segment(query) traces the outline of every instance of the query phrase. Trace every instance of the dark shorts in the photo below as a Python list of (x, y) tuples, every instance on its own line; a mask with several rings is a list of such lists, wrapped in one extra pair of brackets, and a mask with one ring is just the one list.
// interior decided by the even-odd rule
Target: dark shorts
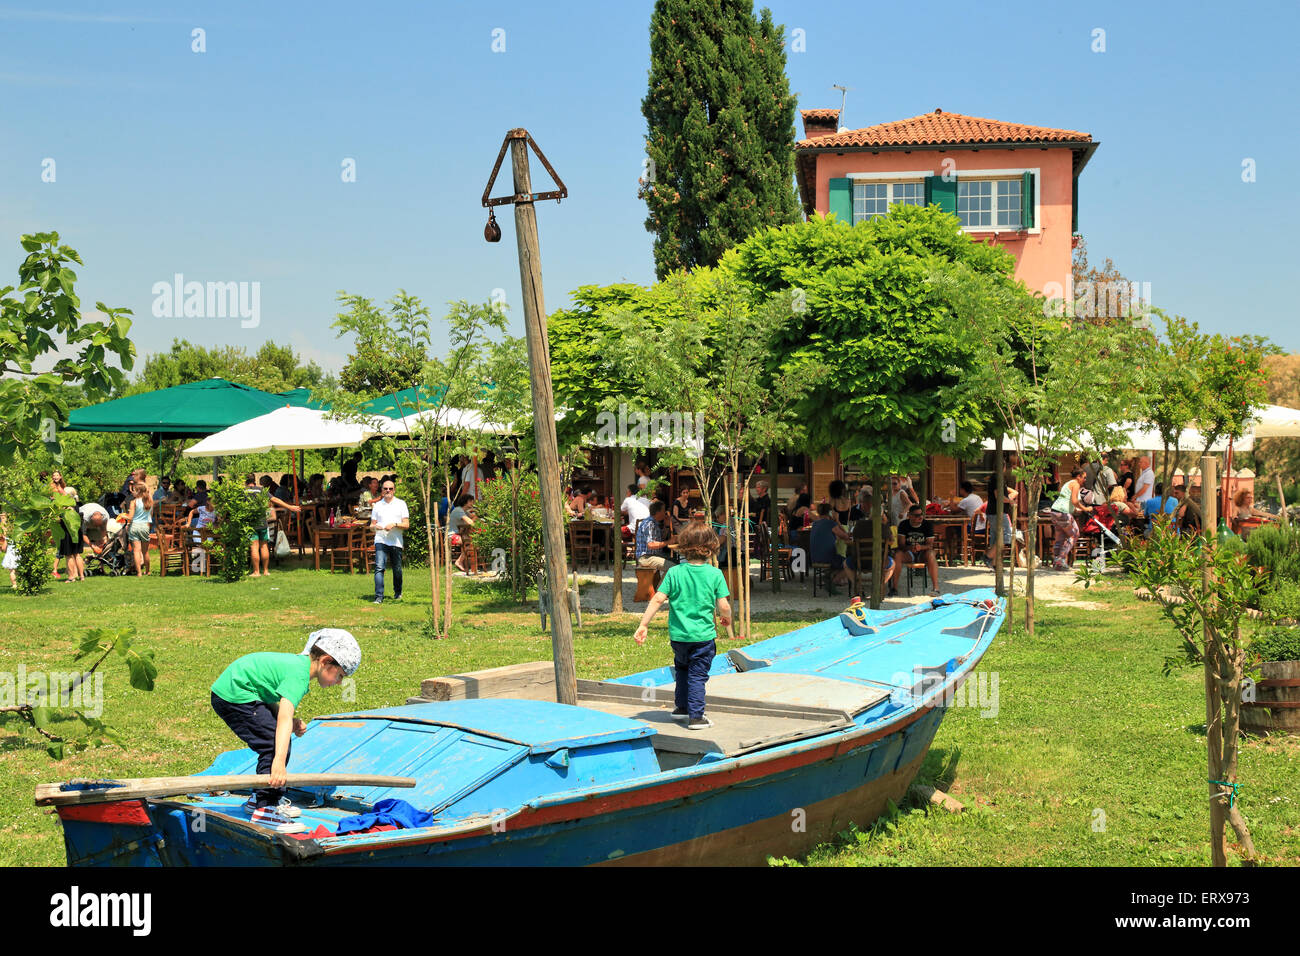
[(83, 552), (83, 545), (80, 536), (74, 536), (69, 533), (66, 525), (63, 525), (63, 534), (61, 535), (57, 553), (61, 558), (79, 555)]
[(249, 542), (258, 542), (269, 543), (269, 531), (267, 527), (261, 527), (263, 528), (253, 529), (249, 537)]

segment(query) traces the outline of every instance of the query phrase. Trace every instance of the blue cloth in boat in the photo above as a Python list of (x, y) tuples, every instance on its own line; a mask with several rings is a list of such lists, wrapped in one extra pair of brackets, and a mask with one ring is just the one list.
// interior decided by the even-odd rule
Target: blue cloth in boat
[(365, 830), (380, 824), (390, 824), (402, 828), (419, 828), (433, 825), (435, 818), (434, 814), (421, 810), (401, 799), (390, 798), (380, 801), (374, 805), (373, 811), (343, 818), (338, 824), (337, 831), (339, 835)]

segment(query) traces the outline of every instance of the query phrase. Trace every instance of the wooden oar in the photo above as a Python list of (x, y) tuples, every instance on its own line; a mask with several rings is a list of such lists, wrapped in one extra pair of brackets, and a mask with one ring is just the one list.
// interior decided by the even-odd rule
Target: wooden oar
[[(70, 782), (37, 785), (35, 792), (35, 803), (39, 806), (55, 806), (109, 802), (121, 800), (237, 790), (247, 790), (270, 787), (270, 774), (159, 777), (155, 778), (126, 778), (114, 780), (74, 780)], [(415, 778), (391, 776), (325, 773), (321, 774), (287, 774), (285, 788), (333, 787), (346, 785), (372, 787), (414, 787), (418, 783)]]

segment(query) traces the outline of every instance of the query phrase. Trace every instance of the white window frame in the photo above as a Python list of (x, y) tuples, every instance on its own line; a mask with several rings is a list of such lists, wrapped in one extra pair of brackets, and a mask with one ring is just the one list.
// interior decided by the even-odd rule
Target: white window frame
[[(856, 186), (860, 184), (887, 185), (886, 204), (885, 216), (893, 206), (902, 200), (895, 200), (895, 188), (904, 185), (919, 185), (924, 189), (924, 174), (910, 173), (912, 174), (900, 174), (895, 178), (886, 179), (879, 176), (862, 176), (852, 175), (848, 178), (852, 179), (851, 198), (853, 205), (853, 224), (867, 220), (858, 216), (856, 209)], [(922, 194), (922, 205), (925, 198)]]
[[(1040, 235), (1042, 231), (1042, 208), (1041, 204), (1042, 176), (1040, 167), (964, 170), (956, 167), (951, 171), (959, 180), (991, 180), (1020, 178), (1027, 172), (1034, 174), (1034, 226), (1026, 230), (1015, 227), (994, 225), (973, 227), (962, 226), (963, 231), (970, 233), (1024, 233), (1030, 235)], [(922, 181), (929, 175), (943, 175), (943, 170), (910, 170), (885, 172), (852, 172), (845, 175), (855, 184), (859, 181), (871, 182)], [(996, 186), (994, 200), (994, 216), (996, 216)]]

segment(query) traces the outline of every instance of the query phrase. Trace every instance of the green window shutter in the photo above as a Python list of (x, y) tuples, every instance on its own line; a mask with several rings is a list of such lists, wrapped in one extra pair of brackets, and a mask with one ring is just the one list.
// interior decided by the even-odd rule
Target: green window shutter
[(1022, 177), (1022, 187), (1021, 206), (1022, 212), (1021, 229), (1029, 229), (1035, 226), (1034, 214), (1034, 174), (1030, 172), (1023, 172)]
[(944, 181), (943, 176), (927, 176), (924, 181), (925, 205), (936, 205), (942, 210), (955, 215), (957, 211), (957, 177), (953, 177), (948, 181)]
[(831, 178), (829, 182), (829, 194), (828, 213), (834, 214), (842, 221), (852, 225), (853, 221), (852, 179), (848, 178)]
[(1078, 221), (1078, 181), (1077, 176), (1073, 179), (1072, 188), (1072, 233), (1078, 233), (1079, 228)]

